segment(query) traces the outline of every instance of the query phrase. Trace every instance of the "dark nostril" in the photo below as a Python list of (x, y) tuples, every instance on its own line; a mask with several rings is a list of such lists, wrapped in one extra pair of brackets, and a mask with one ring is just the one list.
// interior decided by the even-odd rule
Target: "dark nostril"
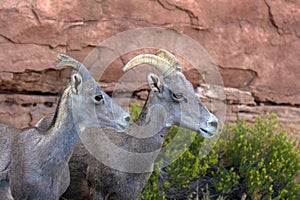
[(217, 128), (218, 126), (218, 122), (216, 121), (212, 121), (208, 123), (210, 124), (209, 125), (212, 127), (213, 127)]
[(125, 119), (128, 123), (130, 120), (130, 116), (126, 116), (128, 117), (125, 117)]

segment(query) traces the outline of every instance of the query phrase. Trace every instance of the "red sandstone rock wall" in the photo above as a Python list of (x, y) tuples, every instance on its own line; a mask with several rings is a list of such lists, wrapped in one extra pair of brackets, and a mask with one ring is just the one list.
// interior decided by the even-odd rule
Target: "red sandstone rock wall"
[[(44, 115), (54, 111), (58, 96), (68, 81), (69, 69), (59, 70), (55, 69), (56, 57), (57, 53), (66, 53), (82, 61), (93, 48), (102, 41), (119, 32), (140, 27), (156, 26), (170, 28), (187, 35), (195, 40), (206, 49), (218, 66), (223, 78), (227, 94), (227, 118), (230, 122), (235, 119), (237, 114), (251, 121), (255, 115), (262, 115), (266, 112), (274, 112), (278, 114), (281, 120), (297, 134), (300, 128), (300, 1), (295, 0), (188, 0), (42, 0), (0, 0), (0, 121), (8, 122), (20, 127), (31, 125)], [(109, 91), (109, 82), (114, 82), (117, 76), (115, 68), (122, 68), (122, 59), (116, 62), (102, 84)], [(199, 82), (189, 71), (184, 72), (195, 84)], [(143, 97), (146, 93), (142, 91), (139, 97)]]

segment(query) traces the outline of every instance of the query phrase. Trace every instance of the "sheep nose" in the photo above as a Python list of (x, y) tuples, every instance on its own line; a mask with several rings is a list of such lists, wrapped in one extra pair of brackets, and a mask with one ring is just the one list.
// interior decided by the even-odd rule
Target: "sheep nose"
[(216, 132), (218, 129), (218, 119), (214, 116), (212, 115), (207, 123), (208, 127), (211, 131), (212, 132)]
[(212, 127), (217, 128), (218, 126), (218, 122), (216, 121), (211, 121), (210, 123), (209, 121), (209, 126)]
[(130, 122), (130, 116), (125, 116), (124, 119), (126, 122)]

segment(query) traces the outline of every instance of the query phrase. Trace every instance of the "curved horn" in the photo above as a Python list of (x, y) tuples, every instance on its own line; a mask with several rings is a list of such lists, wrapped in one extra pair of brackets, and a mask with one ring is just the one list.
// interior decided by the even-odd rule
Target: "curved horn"
[(83, 65), (83, 64), (71, 57), (63, 54), (60, 54), (56, 57), (61, 61), (55, 66), (59, 67), (66, 66), (72, 67), (75, 70), (79, 71), (81, 66)]
[(55, 66), (59, 67), (64, 66), (72, 67), (75, 70), (79, 72), (82, 77), (84, 81), (88, 80), (92, 78), (89, 72), (83, 64), (75, 59), (69, 56), (63, 54), (59, 54), (58, 57), (58, 59), (61, 61)]
[(182, 72), (182, 69), (177, 58), (171, 53), (169, 51), (162, 49), (160, 49), (154, 54), (165, 59), (175, 67), (176, 69), (177, 70), (181, 72)]
[(139, 55), (130, 60), (123, 68), (123, 72), (127, 71), (141, 64), (148, 64), (154, 67), (160, 71), (164, 77), (168, 76), (174, 72), (175, 72), (175, 68), (166, 60), (156, 55), (148, 54), (143, 54)]

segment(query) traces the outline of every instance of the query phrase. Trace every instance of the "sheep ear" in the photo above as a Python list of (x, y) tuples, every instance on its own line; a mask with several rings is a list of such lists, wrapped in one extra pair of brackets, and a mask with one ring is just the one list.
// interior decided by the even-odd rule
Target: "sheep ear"
[(150, 73), (147, 78), (148, 79), (148, 83), (150, 87), (151, 91), (157, 92), (160, 93), (163, 91), (163, 85), (160, 80), (158, 76), (156, 74)]
[(54, 116), (54, 113), (47, 115), (43, 117), (43, 118), (39, 120), (37, 124), (35, 126), (38, 130), (45, 131), (49, 130), (52, 124)]
[(79, 94), (77, 93), (81, 90), (82, 86), (82, 78), (80, 74), (76, 73), (74, 74), (73, 74), (71, 79), (72, 83), (71, 86), (72, 84), (72, 92), (75, 94)]

